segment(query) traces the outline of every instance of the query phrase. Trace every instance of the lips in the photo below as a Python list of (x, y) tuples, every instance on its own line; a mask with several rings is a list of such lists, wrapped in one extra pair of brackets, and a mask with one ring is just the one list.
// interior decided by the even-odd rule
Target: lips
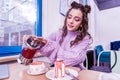
[(68, 24), (69, 29), (70, 28), (73, 28), (75, 26)]

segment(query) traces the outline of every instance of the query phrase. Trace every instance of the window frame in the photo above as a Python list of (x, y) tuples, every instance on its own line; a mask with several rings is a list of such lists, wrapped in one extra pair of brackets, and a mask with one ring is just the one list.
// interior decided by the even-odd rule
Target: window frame
[[(0, 57), (4, 56), (8, 56), (20, 54), (22, 50), (22, 46), (0, 46)], [(36, 30), (34, 31), (36, 31), (35, 35), (40, 36), (42, 35), (42, 0), (37, 0), (37, 17)]]

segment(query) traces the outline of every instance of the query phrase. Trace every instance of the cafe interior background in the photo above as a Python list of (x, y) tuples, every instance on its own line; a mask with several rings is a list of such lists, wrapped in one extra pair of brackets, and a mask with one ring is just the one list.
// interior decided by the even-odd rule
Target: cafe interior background
[(16, 55), (17, 55), (21, 52), (22, 38), (24, 34), (30, 34), (39, 36), (43, 36), (45, 37), (59, 28), (62, 27), (64, 19), (65, 10), (67, 10), (70, 5), (70, 4), (72, 1), (76, 1), (81, 3), (84, 4), (88, 4), (91, 6), (92, 10), (90, 14), (89, 15), (89, 31), (92, 36), (93, 40), (93, 42), (90, 46), (89, 50), (94, 50), (95, 46), (100, 45), (104, 46), (104, 50), (110, 50), (110, 43), (114, 41), (120, 41), (120, 33), (119, 35), (120, 29), (120, 9), (119, 4), (120, 6), (120, 0), (0, 0), (0, 44), (0, 58), (2, 59), (3, 57), (7, 59), (6, 56), (9, 57)]

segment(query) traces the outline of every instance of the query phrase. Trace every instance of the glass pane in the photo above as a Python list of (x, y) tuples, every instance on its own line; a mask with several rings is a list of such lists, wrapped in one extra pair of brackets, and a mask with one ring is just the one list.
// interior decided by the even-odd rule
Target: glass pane
[(22, 45), (22, 39), (23, 35), (28, 34), (34, 35), (35, 34), (36, 26), (37, 9), (36, 1), (37, 0), (0, 0), (0, 46), (18, 46)]

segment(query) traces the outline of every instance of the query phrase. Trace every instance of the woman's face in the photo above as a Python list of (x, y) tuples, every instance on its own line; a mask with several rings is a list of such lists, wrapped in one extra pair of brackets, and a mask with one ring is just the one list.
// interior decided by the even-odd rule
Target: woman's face
[(71, 31), (75, 31), (80, 27), (82, 20), (82, 16), (83, 16), (82, 12), (78, 9), (72, 9), (69, 13), (67, 17), (66, 25), (68, 30)]

